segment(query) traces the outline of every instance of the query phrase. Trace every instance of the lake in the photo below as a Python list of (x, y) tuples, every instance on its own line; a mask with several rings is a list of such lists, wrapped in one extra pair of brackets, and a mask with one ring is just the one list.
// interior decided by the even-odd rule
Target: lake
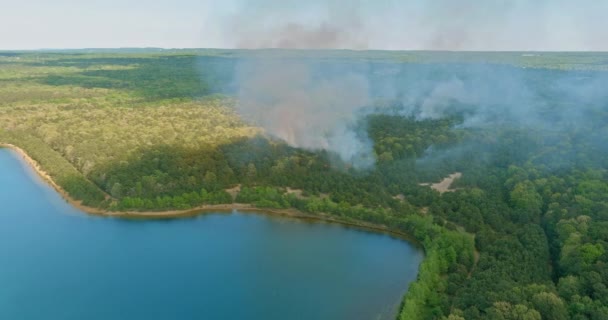
[(0, 149), (0, 319), (393, 319), (409, 283), (415, 279), (423, 254), (419, 249), (405, 241), (387, 235), (349, 228), (334, 224), (306, 222), (294, 219), (260, 214), (235, 212), (199, 215), (195, 217), (163, 220), (132, 220), (88, 215), (69, 205), (51, 188), (45, 184), (8, 149)]

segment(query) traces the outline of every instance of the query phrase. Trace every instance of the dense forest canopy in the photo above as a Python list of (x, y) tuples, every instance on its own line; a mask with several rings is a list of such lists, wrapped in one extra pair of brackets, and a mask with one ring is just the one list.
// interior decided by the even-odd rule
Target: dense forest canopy
[[(47, 52), (0, 52), (0, 143), (12, 143), (26, 150), (73, 197), (90, 206), (113, 210), (159, 210), (195, 208), (205, 204), (248, 203), (264, 208), (295, 208), (313, 214), (331, 215), (344, 220), (367, 221), (409, 233), (424, 246), (426, 255), (417, 280), (408, 291), (399, 318), (405, 319), (608, 319), (608, 90), (608, 54), (596, 53), (489, 53), (244, 50), (82, 50)], [(374, 159), (373, 166), (361, 169), (330, 148), (300, 148), (277, 137), (257, 122), (241, 116), (240, 88), (245, 76), (241, 67), (258, 59), (290, 59), (306, 65), (313, 83), (352, 74), (366, 80), (369, 98), (344, 127), (370, 146), (365, 152)], [(420, 184), (439, 181), (455, 171), (463, 175), (453, 183), (451, 191), (442, 193)], [(238, 196), (227, 192), (240, 185)], [(273, 95), (262, 101), (273, 103)]]

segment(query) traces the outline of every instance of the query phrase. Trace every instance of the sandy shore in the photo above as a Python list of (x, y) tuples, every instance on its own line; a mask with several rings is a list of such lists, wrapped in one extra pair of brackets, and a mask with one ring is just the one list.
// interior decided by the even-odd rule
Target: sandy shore
[(408, 241), (413, 243), (420, 247), (419, 242), (410, 235), (396, 231), (385, 226), (359, 221), (354, 221), (339, 219), (323, 213), (316, 215), (308, 214), (293, 208), (287, 209), (276, 209), (258, 208), (252, 205), (239, 203), (212, 205), (203, 205), (198, 207), (185, 210), (153, 211), (111, 211), (83, 205), (82, 202), (74, 199), (60, 186), (51, 177), (44, 169), (21, 148), (12, 144), (0, 143), (0, 148), (7, 148), (16, 153), (23, 162), (36, 173), (39, 178), (49, 185), (57, 192), (71, 205), (86, 213), (94, 215), (124, 218), (141, 219), (165, 219), (187, 217), (191, 217), (206, 213), (227, 213), (235, 211), (256, 213), (301, 219), (306, 221), (332, 223), (354, 228), (388, 234)]

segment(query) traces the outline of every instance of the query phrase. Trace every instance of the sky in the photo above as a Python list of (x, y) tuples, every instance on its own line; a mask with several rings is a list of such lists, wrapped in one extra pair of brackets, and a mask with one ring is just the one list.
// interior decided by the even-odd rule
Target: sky
[(150, 0), (146, 1), (122, 0), (89, 1), (85, 0), (0, 0), (0, 50), (32, 49), (146, 47), (181, 48), (265, 48), (269, 47), (315, 49), (440, 50), (479, 50), (502, 51), (506, 50), (557, 51), (608, 51), (608, 1), (602, 0), (306, 0)]

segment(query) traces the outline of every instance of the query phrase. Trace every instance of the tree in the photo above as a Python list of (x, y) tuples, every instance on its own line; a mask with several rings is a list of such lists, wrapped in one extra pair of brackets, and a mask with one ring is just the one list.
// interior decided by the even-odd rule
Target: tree
[(110, 192), (111, 196), (117, 199), (118, 199), (122, 198), (123, 194), (123, 188), (121, 183), (116, 182), (112, 187)]
[(487, 319), (500, 320), (541, 320), (541, 315), (537, 310), (528, 308), (527, 306), (521, 304), (511, 305), (510, 303), (502, 301), (503, 302), (495, 302), (492, 307), (487, 310)]
[(568, 275), (568, 276), (560, 278), (558, 284), (558, 289), (560, 296), (561, 296), (569, 300), (575, 295), (580, 294), (581, 286), (580, 281), (578, 277), (572, 275)]
[(532, 301), (535, 309), (539, 311), (544, 319), (559, 320), (568, 320), (568, 311), (562, 299), (552, 293), (548, 292), (542, 292), (533, 296)]
[(212, 171), (207, 171), (205, 174), (203, 181), (205, 185), (210, 187), (213, 189), (215, 186), (217, 182), (217, 178), (216, 174)]
[(521, 217), (521, 222), (535, 222), (540, 218), (541, 210), (543, 203), (542, 198), (530, 181), (525, 181), (516, 184), (510, 195), (511, 203), (514, 208), (519, 209), (519, 213), (526, 216)]
[(583, 260), (586, 264), (591, 264), (595, 262), (599, 257), (603, 255), (605, 251), (604, 250), (603, 246), (600, 244), (596, 244), (586, 243), (579, 248), (581, 256), (582, 256)]
[(246, 177), (251, 181), (253, 181), (257, 176), (257, 169), (254, 163), (249, 163), (247, 167)]

